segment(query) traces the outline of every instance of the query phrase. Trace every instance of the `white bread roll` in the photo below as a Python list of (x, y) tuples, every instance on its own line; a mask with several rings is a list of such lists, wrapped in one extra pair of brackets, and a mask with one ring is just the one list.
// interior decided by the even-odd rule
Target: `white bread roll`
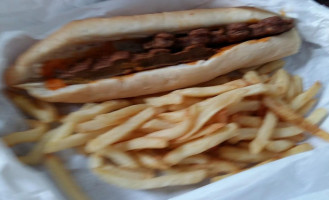
[(7, 71), (6, 78), (8, 85), (15, 85), (19, 83), (18, 87), (25, 89), (33, 96), (50, 102), (68, 102), (77, 103), (101, 101), (111, 99), (139, 96), (181, 88), (208, 81), (218, 76), (240, 68), (248, 67), (278, 59), (296, 53), (300, 46), (300, 39), (295, 29), (289, 31), (279, 35), (248, 41), (222, 49), (217, 54), (206, 60), (201, 60), (193, 64), (183, 64), (140, 72), (130, 75), (98, 80), (85, 84), (70, 85), (56, 90), (48, 90), (43, 83), (25, 83), (27, 79), (35, 76), (42, 62), (54, 58), (61, 58), (78, 51), (81, 42), (90, 41), (114, 40), (124, 38), (142, 37), (163, 31), (167, 32), (214, 26), (239, 22), (244, 22), (256, 19), (259, 20), (276, 15), (260, 9), (242, 7), (244, 8), (229, 8), (203, 9), (133, 16), (96, 19), (90, 19), (72, 22), (42, 41), (38, 43), (18, 58), (15, 64)]

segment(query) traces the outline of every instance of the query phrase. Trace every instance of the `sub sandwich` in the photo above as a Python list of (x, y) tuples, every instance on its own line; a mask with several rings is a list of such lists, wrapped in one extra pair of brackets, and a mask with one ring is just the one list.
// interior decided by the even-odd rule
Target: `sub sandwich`
[(300, 38), (295, 28), (293, 19), (260, 9), (248, 7), (201, 9), (131, 16), (86, 19), (69, 23), (45, 39), (37, 43), (20, 56), (6, 72), (5, 79), (8, 86), (24, 89), (32, 96), (50, 102), (68, 102), (73, 103), (96, 102), (113, 99), (132, 97), (168, 91), (201, 83), (235, 70), (261, 64), (282, 58), (296, 53), (300, 46)]

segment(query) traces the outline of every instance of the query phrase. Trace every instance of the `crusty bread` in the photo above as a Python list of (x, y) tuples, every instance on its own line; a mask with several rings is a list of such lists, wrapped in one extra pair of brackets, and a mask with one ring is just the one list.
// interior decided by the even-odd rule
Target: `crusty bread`
[(43, 83), (29, 83), (21, 84), (34, 75), (41, 62), (48, 59), (66, 56), (71, 52), (76, 52), (80, 44), (86, 41), (94, 41), (109, 40), (153, 34), (162, 31), (176, 31), (246, 21), (256, 19), (263, 19), (276, 14), (253, 8), (218, 8), (216, 9), (205, 9), (153, 14), (146, 15), (97, 19), (89, 19), (70, 23), (44, 40), (38, 43), (20, 57), (15, 64), (7, 73), (7, 83), (11, 85), (20, 84), (19, 87), (27, 90), (31, 95), (47, 101), (58, 102), (92, 102), (118, 98), (130, 97), (166, 91), (189, 86), (210, 80), (215, 77), (229, 72), (236, 69), (264, 63), (296, 53), (300, 45), (300, 39), (295, 29), (279, 35), (256, 40), (252, 40), (238, 44), (224, 50), (207, 60), (201, 60), (194, 64), (184, 64), (146, 71), (130, 75), (114, 78), (104, 79), (85, 84), (72, 85), (56, 90), (48, 90)]

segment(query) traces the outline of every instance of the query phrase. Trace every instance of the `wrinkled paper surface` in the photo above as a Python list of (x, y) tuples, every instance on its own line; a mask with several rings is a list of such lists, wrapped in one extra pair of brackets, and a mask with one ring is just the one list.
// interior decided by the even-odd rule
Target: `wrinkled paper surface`
[[(93, 17), (127, 15), (199, 8), (242, 6), (255, 6), (278, 12), (297, 19), (297, 26), (304, 41), (300, 53), (286, 59), (286, 70), (303, 77), (305, 89), (309, 87), (317, 80), (321, 81), (324, 86), (317, 107), (329, 108), (329, 9), (319, 5), (310, 0), (273, 0), (269, 1), (257, 0), (168, 0), (164, 1), (160, 0), (111, 0), (107, 1), (87, 0), (59, 0), (55, 1), (41, 0), (1, 0), (0, 5), (0, 73), (15, 60), (18, 55), (38, 40), (43, 38), (69, 21)], [(263, 199), (285, 199), (298, 200), (315, 199), (320, 200), (328, 199), (329, 193), (329, 145), (317, 138), (312, 138), (308, 141), (316, 146), (315, 150), (286, 158), (243, 172), (212, 184), (203, 183), (198, 185), (139, 191), (129, 190), (106, 184), (91, 174), (87, 168), (85, 158), (70, 151), (65, 154), (64, 160), (81, 186), (91, 198), (96, 200), (111, 199), (135, 199), (152, 200), (156, 199), (191, 200), (212, 199), (223, 200), (242, 199), (246, 200)], [(4, 144), (0, 143), (0, 199), (21, 200), (59, 200), (64, 199), (44, 171), (26, 167), (18, 163), (9, 149)], [(17, 109), (0, 93), (0, 135), (25, 129), (26, 125), (22, 116)], [(324, 129), (329, 130), (329, 118), (321, 124)], [(2, 81), (0, 87), (4, 87)]]

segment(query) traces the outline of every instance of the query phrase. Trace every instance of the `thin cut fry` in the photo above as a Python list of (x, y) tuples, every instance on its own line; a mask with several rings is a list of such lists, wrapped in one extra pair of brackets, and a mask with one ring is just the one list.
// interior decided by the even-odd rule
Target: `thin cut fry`
[(297, 111), (300, 115), (304, 116), (305, 115), (314, 107), (317, 102), (317, 100), (316, 99), (312, 99), (309, 101), (303, 106), (299, 109)]
[(119, 176), (123, 178), (138, 179), (149, 179), (154, 177), (155, 175), (154, 171), (149, 169), (139, 169), (137, 168), (133, 169), (118, 167), (115, 166), (110, 164), (107, 164), (103, 166), (102, 165), (101, 169), (107, 172), (117, 174), (115, 175)]
[(128, 106), (130, 104), (128, 101), (122, 100), (111, 100), (113, 101), (108, 101), (88, 107), (88, 108), (81, 109), (77, 111), (73, 112), (68, 115), (63, 119), (62, 118), (62, 122), (74, 122), (79, 123), (87, 121), (94, 118), (95, 117), (100, 114), (106, 113), (115, 110)]
[(232, 122), (238, 123), (240, 126), (251, 127), (260, 127), (262, 122), (262, 121), (261, 117), (256, 116), (240, 115), (235, 115), (231, 118)]
[(329, 141), (329, 134), (325, 131), (320, 129), (320, 128), (306, 120), (301, 116), (296, 113), (290, 108), (278, 100), (266, 97), (263, 99), (263, 103), (277, 115), (284, 120), (293, 124), (308, 132), (321, 138), (325, 140)]
[(300, 94), (293, 99), (291, 103), (291, 108), (295, 110), (299, 109), (300, 108), (313, 98), (319, 91), (321, 88), (321, 84), (318, 82), (316, 82), (313, 86), (304, 92)]
[(31, 116), (41, 121), (46, 122), (53, 122), (57, 120), (58, 118), (58, 114), (56, 108), (51, 104), (46, 102), (35, 100), (33, 102), (33, 100), (21, 95), (13, 95), (12, 97), (12, 101), (21, 109), (26, 113)]
[(45, 158), (45, 164), (46, 168), (50, 171), (51, 175), (57, 184), (61, 189), (67, 197), (68, 199), (73, 200), (87, 200), (89, 199), (84, 193), (78, 186), (71, 175), (70, 174), (65, 168), (59, 158), (53, 155), (47, 155)]
[(265, 148), (266, 148), (266, 150), (277, 153), (285, 151), (289, 149), (295, 145), (295, 142), (294, 142), (290, 140), (274, 140), (276, 141), (272, 141), (268, 142)]
[(27, 155), (19, 157), (19, 160), (24, 163), (30, 165), (36, 165), (40, 164), (44, 156), (44, 149), (47, 143), (53, 135), (53, 134), (57, 133), (52, 130), (51, 130), (44, 134), (37, 144), (33, 146), (32, 150), (30, 150), (27, 154)]
[(135, 168), (140, 167), (140, 166), (134, 156), (130, 154), (129, 153), (115, 148), (108, 147), (104, 149), (103, 148), (100, 152), (99, 150), (99, 154), (109, 159), (115, 164), (121, 167), (131, 168)]
[(93, 155), (92, 153), (89, 157), (88, 162), (88, 167), (91, 168), (97, 168), (102, 167), (105, 163), (104, 158), (98, 154), (94, 153)]
[(171, 128), (162, 130), (148, 134), (146, 137), (159, 137), (164, 138), (167, 140), (171, 140), (177, 138), (181, 136), (189, 130), (193, 122), (193, 118), (188, 118), (175, 126)]
[(189, 88), (175, 91), (175, 93), (185, 96), (194, 97), (206, 97), (218, 95), (228, 91), (230, 91), (234, 89), (241, 88), (247, 86), (247, 84), (244, 80), (240, 79), (239, 79), (220, 85), (207, 87), (203, 87)]
[(228, 124), (227, 126), (211, 135), (186, 143), (171, 151), (164, 157), (164, 161), (169, 164), (173, 165), (176, 164), (185, 158), (205, 151), (227, 140), (236, 135), (235, 133), (237, 129), (237, 125), (235, 124)]
[(137, 105), (132, 105), (106, 114), (98, 115), (95, 119), (80, 124), (76, 127), (77, 132), (87, 132), (101, 129), (107, 127), (116, 125), (123, 121), (125, 119), (143, 110), (148, 107), (144, 104), (139, 104)]
[(270, 139), (271, 138), (278, 120), (276, 116), (271, 112), (267, 112), (267, 113), (263, 122), (263, 123), (259, 129), (255, 139), (251, 142), (249, 148), (250, 148), (250, 152), (254, 154), (260, 153), (263, 148), (267, 145)]
[(143, 125), (139, 130), (143, 132), (154, 132), (159, 131), (165, 129), (169, 129), (175, 126), (175, 124), (169, 122), (164, 120), (158, 119), (153, 119), (143, 124)]
[(248, 151), (248, 149), (239, 148), (231, 146), (223, 146), (218, 149), (218, 155), (222, 158), (228, 160), (239, 162), (249, 162), (247, 163), (261, 162), (266, 160), (274, 156), (275, 154), (271, 152), (263, 151), (258, 154), (253, 154)]
[(186, 112), (187, 110), (185, 109), (183, 110), (178, 110), (178, 111), (162, 113), (157, 116), (158, 117), (163, 120), (174, 123), (180, 122), (185, 118)]
[(150, 97), (145, 99), (144, 101), (148, 104), (155, 107), (159, 107), (167, 105), (180, 104), (183, 102), (183, 96), (177, 93), (171, 93), (158, 97)]
[(290, 77), (288, 73), (285, 70), (281, 69), (280, 69), (273, 75), (271, 80), (270, 83), (272, 83), (276, 88), (276, 92), (278, 95), (282, 95), (285, 96), (288, 91), (290, 82)]
[(245, 100), (245, 101), (240, 102), (227, 107), (227, 113), (228, 115), (232, 115), (238, 112), (249, 111), (254, 111), (259, 110), (260, 106), (260, 102), (258, 101), (249, 101)]
[(124, 123), (116, 127), (92, 140), (87, 144), (86, 149), (87, 152), (94, 152), (103, 148), (120, 140), (127, 136), (132, 132), (137, 129), (144, 123), (151, 118), (156, 114), (156, 109), (152, 108), (148, 108), (143, 111), (132, 117)]
[(46, 153), (52, 153), (56, 152), (70, 148), (79, 146), (85, 144), (90, 140), (98, 136), (100, 134), (91, 134), (78, 133), (74, 134), (62, 139), (53, 141), (54, 140), (49, 140), (46, 144), (44, 151)]
[(152, 169), (157, 169), (164, 170), (168, 168), (169, 168), (169, 166), (163, 162), (161, 158), (155, 154), (149, 153), (145, 153), (140, 152), (136, 153), (137, 158), (139, 162), (143, 166)]
[(322, 108), (318, 108), (315, 110), (306, 118), (307, 120), (308, 121), (313, 124), (318, 124), (326, 117), (328, 113), (326, 109)]
[[(227, 125), (223, 123), (213, 123), (213, 124), (206, 126), (205, 127), (201, 129), (192, 136), (189, 138), (187, 139), (190, 140), (197, 138), (201, 138), (200, 137), (209, 135), (213, 133), (221, 128), (222, 128)], [(186, 141), (181, 141), (184, 142)]]
[(302, 93), (303, 91), (303, 81), (301, 77), (297, 75), (294, 75), (293, 78), (293, 82), (296, 94), (297, 95)]
[(262, 83), (262, 79), (261, 78), (256, 71), (248, 71), (245, 75), (244, 73), (243, 79), (249, 83), (252, 84)]
[(260, 74), (267, 74), (277, 70), (278, 69), (282, 68), (284, 66), (285, 62), (282, 60), (276, 60), (271, 62), (270, 62), (263, 65), (257, 70), (259, 73)]
[(313, 149), (312, 145), (311, 145), (307, 143), (302, 143), (304, 144), (297, 145), (296, 147), (292, 148), (291, 149), (287, 151), (282, 154), (282, 157), (285, 157), (293, 155), (304, 152), (308, 151)]
[(149, 179), (133, 179), (125, 177), (120, 176), (113, 172), (106, 171), (102, 169), (97, 168), (92, 171), (100, 177), (100, 178), (109, 183), (117, 185), (122, 187), (134, 189), (147, 189), (164, 187), (169, 186), (184, 185), (193, 184), (199, 182), (207, 177), (207, 170), (197, 170), (169, 175), (161, 176)]
[(196, 154), (198, 155), (194, 155), (186, 158), (182, 160), (181, 160), (179, 164), (205, 164), (210, 163), (211, 159), (210, 157), (204, 154)]
[(2, 139), (8, 146), (13, 146), (17, 144), (28, 142), (35, 142), (37, 141), (48, 131), (49, 127), (46, 123), (40, 122), (36, 122), (35, 125), (35, 127), (29, 130), (25, 131), (11, 133), (11, 134), (3, 136)]
[(127, 151), (131, 150), (142, 149), (160, 149), (165, 148), (169, 145), (168, 141), (164, 138), (148, 137), (139, 137), (141, 138), (136, 138), (131, 140), (119, 143), (114, 145), (114, 147), (119, 149)]

